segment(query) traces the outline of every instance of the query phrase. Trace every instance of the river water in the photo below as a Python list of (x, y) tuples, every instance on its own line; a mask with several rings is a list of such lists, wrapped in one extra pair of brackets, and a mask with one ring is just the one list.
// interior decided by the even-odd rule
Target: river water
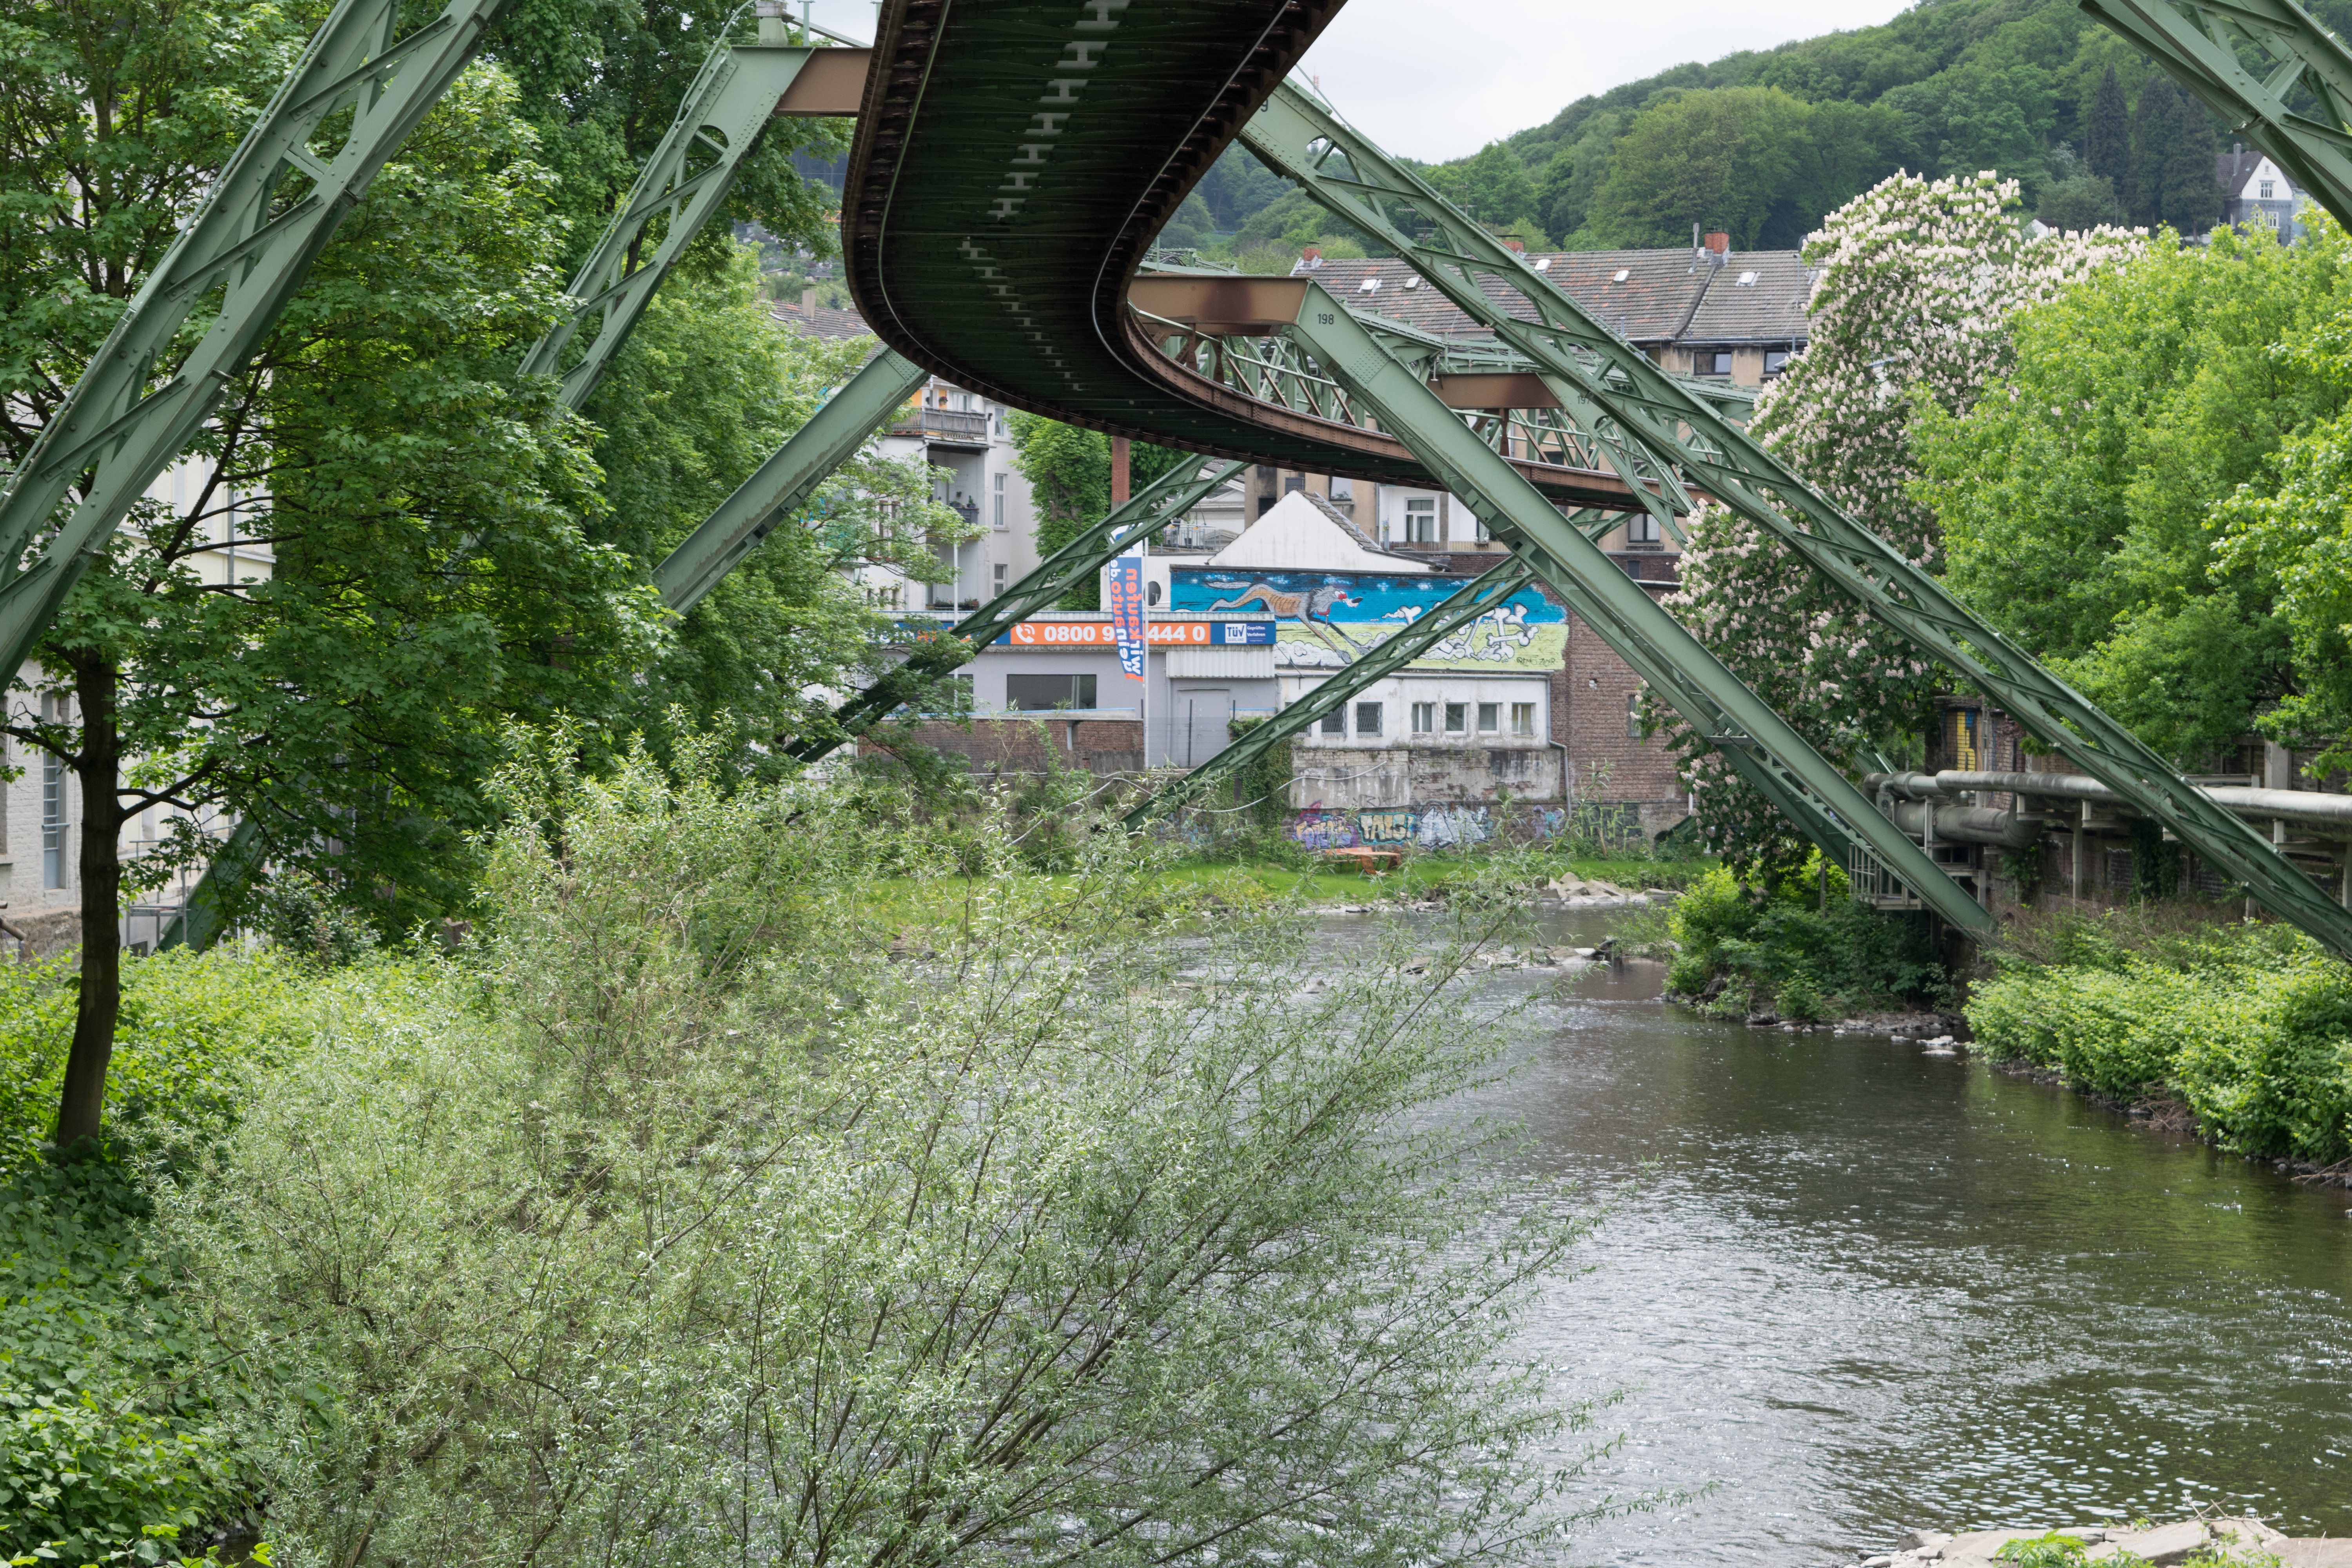
[[(1590, 1528), (1574, 1561), (1642, 1564), (1851, 1563), (1856, 1548), (1884, 1549), (1900, 1529), (2043, 1526), (2207, 1509), (2259, 1513), (2292, 1534), (2352, 1534), (2352, 1190), (2309, 1187), (2183, 1139), (2152, 1133), (2063, 1092), (1878, 1037), (1769, 1032), (1704, 1020), (1658, 1001), (1662, 965), (1634, 963), (1591, 976), (1535, 1011), (1509, 1080), (1480, 1097), (1478, 1110), (1513, 1114), (1535, 1138), (1532, 1160), (1595, 1193), (1639, 1180), (1537, 1312), (1532, 1343), (1574, 1393), (1624, 1392), (1595, 1428), (1627, 1440), (1593, 1471), (1592, 1493), (1696, 1492), (1685, 1501)], [(1550, 942), (1590, 944), (1606, 931), (1605, 912), (1542, 916)], [(1552, 987), (1524, 971), (1496, 984)]]

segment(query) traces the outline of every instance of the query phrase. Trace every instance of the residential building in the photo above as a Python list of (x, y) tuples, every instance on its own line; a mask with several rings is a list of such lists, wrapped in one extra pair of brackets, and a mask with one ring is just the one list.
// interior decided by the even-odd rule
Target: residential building
[[(37, 955), (58, 952), (79, 942), (81, 830), (85, 816), (83, 793), (79, 778), (55, 757), (13, 741), (0, 742), (0, 763), (20, 770), (15, 779), (0, 784), (0, 913)], [(250, 511), (233, 491), (208, 502), (215, 513), (203, 524), (211, 547), (195, 552), (189, 563), (204, 582), (219, 584), (266, 581), (275, 569), (270, 546), (242, 535)], [(121, 926), (125, 943), (142, 950), (156, 942), (163, 927), (182, 907), (195, 879), (184, 874), (129, 907)], [(198, 503), (214, 473), (207, 460), (190, 457), (175, 463), (149, 486), (147, 497), (181, 514)], [(121, 833), (121, 853), (129, 859), (149, 853), (167, 838), (177, 810), (153, 805), (128, 819)], [(7, 699), (20, 713), (47, 720), (72, 720), (70, 695), (37, 697), (22, 689)], [(209, 836), (226, 837), (235, 819), (207, 813), (198, 824)], [(39, 667), (27, 664), (18, 676), (28, 687), (39, 680)]]
[[(1691, 248), (1528, 253), (1528, 265), (1661, 366), (1679, 374), (1721, 377), (1734, 384), (1754, 387), (1769, 383), (1807, 342), (1807, 307), (1819, 273), (1795, 250), (1732, 252), (1725, 233), (1697, 235)], [(1311, 247), (1293, 273), (1308, 275), (1351, 306), (1442, 338), (1488, 337), (1482, 325), (1458, 309), (1405, 261), (1394, 258), (1326, 258)], [(1507, 304), (1508, 289), (1490, 276), (1482, 284), (1497, 304)]]
[(2241, 228), (2266, 227), (2277, 234), (2283, 243), (2300, 239), (2305, 231), (2302, 213), (2309, 199), (2306, 193), (2290, 178), (2268, 154), (2238, 143), (2229, 152), (2217, 155), (2216, 176), (2224, 196), (2223, 221)]
[[(1030, 484), (1014, 465), (1007, 405), (935, 378), (922, 385), (885, 431), (881, 451), (892, 458), (919, 458), (934, 468), (934, 499), (958, 511), (978, 534), (963, 542), (934, 545), (942, 580), (924, 584), (886, 566), (859, 567), (857, 578), (875, 603), (905, 610), (975, 609), (1037, 565), (1036, 517)], [(777, 320), (826, 340), (866, 336), (869, 329), (856, 311), (819, 307), (811, 289), (801, 300), (772, 307)]]

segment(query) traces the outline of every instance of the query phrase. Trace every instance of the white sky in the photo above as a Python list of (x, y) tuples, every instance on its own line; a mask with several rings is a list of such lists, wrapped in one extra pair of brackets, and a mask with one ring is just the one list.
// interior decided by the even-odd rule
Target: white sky
[[(1506, 134), (1545, 122), (1576, 99), (1682, 63), (1889, 20), (1910, 0), (1350, 0), (1303, 62), (1340, 112), (1391, 153), (1434, 162), (1463, 156)], [(874, 0), (815, 0), (816, 24), (863, 39), (874, 35)]]
[(1906, 0), (1349, 0), (1302, 62), (1334, 107), (1389, 153), (1435, 162), (1464, 156), (1507, 134), (1545, 122), (1575, 100), (1682, 63), (1889, 20), (1909, 5)]

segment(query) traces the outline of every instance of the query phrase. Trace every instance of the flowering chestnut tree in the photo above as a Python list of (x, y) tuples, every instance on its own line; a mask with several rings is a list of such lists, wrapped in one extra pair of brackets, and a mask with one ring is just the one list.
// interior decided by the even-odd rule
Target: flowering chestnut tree
[[(1912, 492), (1916, 472), (1907, 439), (1915, 412), (1927, 403), (1960, 414), (2007, 365), (2010, 314), (2137, 251), (2145, 237), (2107, 229), (2028, 238), (2019, 226), (2019, 185), (1990, 172), (1932, 181), (1899, 173), (1834, 212), (1804, 248), (1816, 273), (1807, 348), (1758, 402), (1748, 429), (1784, 463), (1925, 569), (1941, 571), (1937, 517)], [(1698, 637), (1836, 764), (1854, 769), (1873, 748), (1920, 729), (1929, 698), (1948, 679), (1918, 651), (1741, 516), (1710, 503), (1687, 519), (1681, 589), (1669, 602)], [(1790, 824), (1666, 709), (1654, 704), (1650, 721), (1675, 735), (1709, 848), (1742, 866), (1779, 866), (1802, 858), (1808, 847)]]

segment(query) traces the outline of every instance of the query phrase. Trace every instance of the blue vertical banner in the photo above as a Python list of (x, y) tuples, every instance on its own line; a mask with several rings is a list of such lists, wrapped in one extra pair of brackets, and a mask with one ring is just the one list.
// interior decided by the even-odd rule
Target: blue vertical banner
[(1129, 679), (1144, 679), (1146, 658), (1146, 595), (1143, 557), (1140, 553), (1118, 556), (1110, 563), (1107, 571), (1108, 602), (1123, 671)]

